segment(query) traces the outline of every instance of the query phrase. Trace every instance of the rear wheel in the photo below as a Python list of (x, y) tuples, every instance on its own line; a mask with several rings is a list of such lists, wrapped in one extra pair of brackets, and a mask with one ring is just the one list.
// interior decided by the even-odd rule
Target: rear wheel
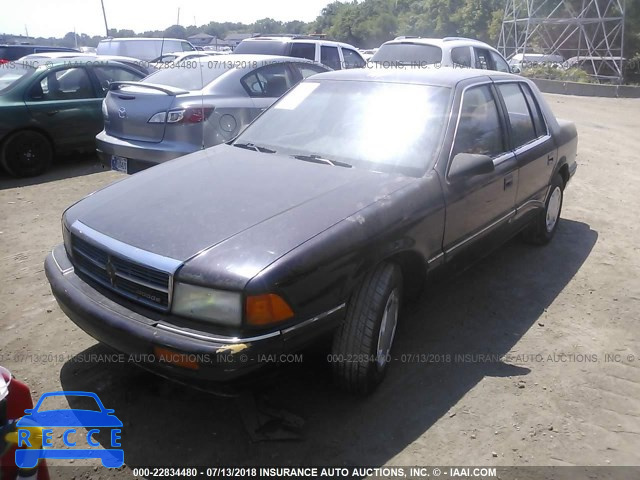
[(402, 296), (402, 278), (400, 269), (395, 263), (383, 263), (368, 275), (350, 300), (345, 321), (335, 335), (333, 343), (333, 368), (335, 380), (340, 387), (351, 392), (366, 394), (373, 390), (382, 380), (387, 369), (397, 324)]
[(45, 172), (51, 166), (53, 155), (53, 151), (50, 141), (43, 135), (34, 131), (26, 130), (14, 133), (5, 140), (0, 151), (0, 161), (9, 174), (16, 177), (29, 177), (39, 175)]
[(530, 243), (538, 245), (544, 245), (550, 242), (555, 234), (559, 223), (563, 200), (564, 181), (560, 175), (556, 174), (553, 178), (550, 187), (549, 195), (545, 204), (545, 209), (539, 213), (531, 223), (523, 232), (523, 239)]

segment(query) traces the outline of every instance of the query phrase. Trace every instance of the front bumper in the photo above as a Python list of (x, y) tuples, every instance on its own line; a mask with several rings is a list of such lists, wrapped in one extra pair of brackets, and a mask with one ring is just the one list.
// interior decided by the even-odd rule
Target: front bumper
[(124, 140), (108, 135), (104, 130), (96, 136), (96, 145), (97, 153), (101, 161), (110, 168), (112, 155), (123, 157), (128, 159), (128, 173), (132, 174), (153, 166), (188, 154), (198, 150), (198, 147), (188, 143), (164, 142), (155, 143), (145, 142), (138, 142), (130, 140)]
[[(59, 245), (45, 259), (45, 273), (51, 285), (51, 290), (64, 313), (83, 330), (97, 340), (127, 355), (126, 359), (162, 376), (182, 381), (197, 380), (225, 381), (244, 376), (262, 367), (282, 362), (282, 357), (288, 353), (297, 350), (335, 328), (344, 315), (344, 304), (286, 329), (248, 337), (230, 337), (183, 329), (145, 316), (131, 310), (107, 297), (77, 276), (63, 246)], [(176, 358), (194, 361), (199, 365), (197, 369), (177, 366), (157, 358), (155, 346), (177, 353)]]

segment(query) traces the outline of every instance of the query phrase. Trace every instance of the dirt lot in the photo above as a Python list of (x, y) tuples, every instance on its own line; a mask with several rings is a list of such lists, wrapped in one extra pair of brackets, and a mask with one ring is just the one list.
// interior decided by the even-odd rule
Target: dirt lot
[[(172, 384), (129, 365), (66, 360), (73, 355), (109, 352), (69, 321), (56, 305), (43, 272), (43, 257), (61, 240), (60, 216), (64, 207), (122, 176), (105, 170), (92, 158), (61, 164), (44, 177), (21, 182), (0, 176), (0, 246), (3, 258), (0, 267), (0, 362), (32, 387), (34, 398), (49, 390), (83, 390), (96, 392), (124, 423), (122, 439), (127, 465), (362, 465), (640, 465), (640, 231), (639, 101), (547, 96), (557, 116), (576, 121), (580, 136), (578, 172), (566, 193), (562, 222), (551, 246), (536, 249), (514, 241), (451, 283), (432, 287), (423, 300), (406, 308), (399, 328), (391, 370), (383, 386), (370, 398), (361, 399), (334, 391), (320, 354), (301, 365), (292, 365), (241, 398), (222, 398)], [(305, 423), (298, 440), (253, 442), (246, 426), (265, 402), (300, 416)], [(131, 472), (89, 469), (85, 478), (131, 478)], [(69, 471), (58, 469), (53, 476), (70, 479)], [(428, 358), (406, 358), (408, 354), (433, 354)], [(271, 432), (277, 436), (279, 423), (273, 422)]]

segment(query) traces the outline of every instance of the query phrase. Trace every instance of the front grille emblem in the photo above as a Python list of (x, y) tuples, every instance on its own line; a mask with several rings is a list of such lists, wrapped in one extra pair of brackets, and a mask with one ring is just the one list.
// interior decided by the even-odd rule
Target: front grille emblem
[(117, 277), (117, 273), (116, 269), (111, 260), (111, 257), (109, 256), (105, 267), (107, 275), (108, 275), (112, 287), (115, 287)]

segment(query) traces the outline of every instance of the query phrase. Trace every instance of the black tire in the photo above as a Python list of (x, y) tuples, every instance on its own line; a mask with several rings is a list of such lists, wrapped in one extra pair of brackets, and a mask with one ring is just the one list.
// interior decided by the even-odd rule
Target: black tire
[[(382, 263), (367, 275), (348, 303), (345, 321), (334, 335), (331, 360), (335, 381), (340, 388), (355, 393), (366, 394), (372, 391), (382, 380), (386, 372), (402, 297), (402, 277), (400, 267), (393, 263)], [(379, 338), (385, 310), (389, 310), (386, 322), (391, 328), (383, 329), (384, 339)], [(389, 343), (380, 356), (377, 351), (380, 345), (385, 346)], [(395, 316), (395, 322), (391, 317)]]
[[(539, 245), (546, 245), (551, 241), (557, 230), (562, 209), (563, 199), (564, 182), (560, 174), (556, 174), (552, 179), (548, 196), (544, 208), (525, 229), (522, 234), (522, 238), (528, 243)], [(557, 214), (555, 214), (555, 220), (550, 228), (548, 221), (548, 216), (552, 217), (557, 207)], [(559, 199), (553, 197), (559, 194)]]
[(46, 171), (51, 165), (53, 157), (53, 148), (47, 137), (37, 132), (28, 130), (24, 130), (12, 134), (4, 141), (0, 150), (0, 161), (7, 172), (14, 177), (28, 177), (40, 175)]

